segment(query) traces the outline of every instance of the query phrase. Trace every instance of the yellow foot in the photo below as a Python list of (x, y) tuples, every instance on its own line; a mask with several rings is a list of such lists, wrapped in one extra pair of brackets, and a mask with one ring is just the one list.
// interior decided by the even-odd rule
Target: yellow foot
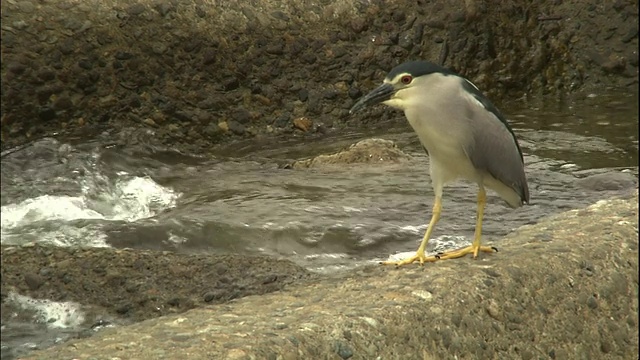
[(498, 248), (487, 246), (481, 246), (477, 247), (470, 246), (463, 248), (443, 253), (436, 255), (440, 260), (454, 259), (466, 256), (468, 254), (473, 254), (473, 258), (476, 259), (478, 256), (479, 252), (484, 252), (489, 253), (498, 252)]
[(440, 259), (438, 256), (426, 256), (424, 252), (417, 252), (414, 256), (398, 261), (384, 261), (380, 263), (383, 265), (393, 265), (400, 266), (409, 264), (413, 263), (417, 261), (422, 265), (426, 262), (434, 262)]

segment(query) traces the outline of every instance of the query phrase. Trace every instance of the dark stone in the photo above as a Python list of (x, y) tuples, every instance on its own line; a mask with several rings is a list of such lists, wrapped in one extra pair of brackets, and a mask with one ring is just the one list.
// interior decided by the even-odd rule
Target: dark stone
[(232, 120), (231, 119), (228, 123), (229, 130), (233, 132), (234, 134), (239, 135), (243, 135), (246, 131), (246, 127), (242, 124), (236, 121)]
[(119, 51), (113, 56), (118, 60), (128, 60), (132, 58), (133, 58), (133, 54), (128, 52), (120, 51)]
[(202, 43), (202, 41), (198, 39), (192, 39), (190, 40), (185, 42), (182, 47), (184, 51), (189, 52), (197, 51), (201, 47)]
[(205, 302), (209, 302), (213, 301), (216, 297), (216, 293), (212, 292), (206, 292), (204, 296), (204, 300)]
[(239, 86), (239, 82), (237, 78), (233, 77), (228, 77), (222, 81), (222, 86), (225, 91), (229, 91), (237, 89)]
[(217, 52), (215, 49), (209, 48), (204, 51), (203, 58), (203, 64), (206, 65), (210, 65), (214, 63), (216, 61), (217, 57)]
[(271, 275), (266, 276), (262, 283), (263, 284), (268, 284), (276, 282), (278, 278), (278, 276), (274, 274), (269, 274)]
[(284, 48), (283, 44), (279, 43), (280, 44), (273, 44), (266, 47), (266, 52), (269, 54), (276, 55), (280, 55), (284, 53)]
[(73, 39), (69, 38), (61, 42), (58, 48), (61, 54), (65, 55), (69, 55), (74, 52), (75, 48), (75, 45)]
[(127, 13), (132, 16), (136, 16), (141, 14), (146, 10), (145, 6), (139, 3), (131, 5), (127, 10)]
[(55, 72), (52, 70), (48, 68), (43, 68), (37, 73), (37, 77), (41, 80), (45, 82), (55, 79)]
[(348, 91), (348, 95), (350, 98), (355, 100), (360, 98), (363, 95), (361, 90), (358, 88), (354, 87), (350, 87)]
[(286, 114), (283, 114), (276, 118), (274, 122), (273, 123), (274, 126), (278, 128), (285, 128), (290, 126), (291, 124), (291, 119), (290, 115)]
[(162, 2), (157, 4), (156, 4), (154, 8), (160, 15), (164, 17), (165, 16), (170, 12), (175, 11), (175, 8), (171, 3), (167, 2)]
[(179, 307), (181, 302), (182, 302), (180, 298), (179, 297), (176, 297), (169, 299), (167, 302), (168, 305), (175, 307)]
[(271, 16), (277, 19), (285, 21), (289, 21), (290, 19), (288, 15), (282, 11), (276, 10), (271, 13)]
[(351, 27), (356, 34), (358, 34), (366, 30), (367, 29), (367, 25), (366, 21), (362, 18), (357, 18), (351, 21)]
[(243, 108), (239, 108), (234, 114), (234, 120), (240, 123), (241, 124), (247, 124), (249, 123), (251, 119), (251, 115), (249, 111)]
[(335, 351), (341, 359), (348, 359), (352, 357), (353, 356), (353, 352), (349, 346), (349, 345), (341, 341), (336, 341), (334, 344), (334, 349)]
[(86, 59), (82, 59), (78, 62), (78, 66), (83, 69), (87, 70), (91, 70), (93, 68), (93, 64), (88, 60)]
[(73, 104), (71, 100), (68, 96), (60, 96), (55, 100), (53, 104), (53, 108), (58, 111), (68, 110), (69, 109), (73, 107)]
[(312, 64), (316, 62), (317, 58), (315, 54), (311, 53), (306, 53), (308, 54), (304, 54), (301, 59), (306, 63), (308, 64)]
[(332, 89), (327, 89), (329, 90), (324, 91), (323, 96), (325, 99), (332, 100), (336, 98), (338, 94), (337, 93), (336, 91)]
[(25, 274), (24, 279), (25, 282), (31, 291), (36, 290), (40, 288), (43, 285), (44, 281), (39, 275), (28, 273), (29, 274)]
[(46, 121), (44, 122), (50, 121), (56, 118), (56, 113), (54, 109), (49, 107), (44, 107), (40, 109), (38, 113), (38, 118), (42, 121)]
[(131, 304), (129, 303), (118, 306), (115, 310), (116, 312), (121, 315), (125, 315), (133, 309), (135, 307)]
[(576, 181), (577, 184), (587, 189), (595, 191), (614, 191), (635, 188), (637, 185), (637, 178), (632, 174), (620, 172), (616, 172), (614, 173), (606, 173), (589, 176)]
[(298, 96), (299, 100), (304, 102), (308, 100), (309, 94), (308, 90), (303, 88), (298, 91)]
[(26, 70), (26, 66), (23, 63), (19, 62), (12, 62), (7, 65), (7, 70), (15, 74), (21, 74)]

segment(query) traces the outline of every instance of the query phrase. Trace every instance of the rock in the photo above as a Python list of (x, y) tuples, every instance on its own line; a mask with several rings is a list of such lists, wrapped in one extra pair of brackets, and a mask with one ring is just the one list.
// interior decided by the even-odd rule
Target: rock
[(56, 112), (53, 108), (47, 107), (42, 107), (38, 113), (38, 117), (41, 121), (46, 122), (50, 121), (56, 118)]
[(238, 108), (234, 114), (234, 120), (244, 125), (248, 124), (251, 120), (251, 115), (249, 111), (244, 108)]
[(340, 165), (359, 163), (394, 163), (403, 162), (408, 160), (412, 157), (399, 150), (393, 141), (373, 138), (364, 140), (352, 145), (348, 149), (329, 155), (321, 155), (308, 159), (296, 161), (285, 167), (296, 168), (304, 168)]
[(620, 172), (608, 172), (608, 173), (592, 175), (587, 177), (576, 180), (576, 184), (587, 189), (595, 191), (612, 191), (628, 189), (632, 189), (638, 186), (638, 181), (636, 177), (630, 173)]
[(132, 16), (136, 16), (142, 14), (146, 10), (145, 6), (139, 3), (131, 5), (127, 9), (127, 13)]
[(229, 77), (229, 78), (224, 79), (222, 83), (223, 87), (224, 90), (229, 91), (237, 89), (239, 87), (239, 83), (237, 78), (233, 77)]
[(218, 127), (225, 133), (229, 131), (229, 126), (227, 122), (225, 121), (221, 121), (223, 122), (218, 123)]
[(243, 135), (246, 131), (246, 127), (242, 124), (236, 121), (232, 120), (231, 120), (227, 122), (229, 130), (235, 134), (238, 135)]
[(62, 111), (70, 109), (73, 107), (73, 103), (71, 99), (67, 96), (59, 96), (53, 103), (53, 108), (57, 111)]
[(309, 94), (308, 90), (303, 88), (298, 91), (298, 96), (299, 100), (303, 102), (307, 100), (309, 96)]
[(305, 132), (309, 131), (313, 125), (313, 121), (306, 117), (300, 117), (302, 118), (297, 118), (293, 120), (293, 125), (297, 128)]
[(25, 274), (24, 279), (25, 283), (26, 283), (30, 290), (34, 291), (39, 289), (45, 281), (39, 276), (40, 275), (28, 273), (30, 274)]

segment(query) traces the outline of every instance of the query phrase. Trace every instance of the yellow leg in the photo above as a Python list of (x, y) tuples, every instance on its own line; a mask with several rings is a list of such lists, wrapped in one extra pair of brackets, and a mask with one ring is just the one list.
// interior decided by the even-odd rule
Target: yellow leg
[(441, 198), (436, 196), (434, 203), (431, 219), (422, 241), (415, 255), (411, 257), (404, 259), (400, 261), (385, 261), (381, 264), (388, 265), (395, 265), (399, 266), (413, 263), (418, 260), (421, 265), (427, 262), (433, 262), (438, 260), (438, 257), (433, 256), (427, 257), (425, 251), (428, 241), (434, 228), (440, 217), (441, 209)]
[(486, 204), (486, 193), (482, 186), (479, 190), (477, 200), (477, 219), (475, 229), (474, 240), (471, 246), (455, 250), (438, 255), (441, 260), (459, 258), (471, 253), (474, 259), (478, 256), (479, 252), (493, 252), (498, 250), (488, 246), (481, 246), (481, 241), (482, 225), (484, 208)]

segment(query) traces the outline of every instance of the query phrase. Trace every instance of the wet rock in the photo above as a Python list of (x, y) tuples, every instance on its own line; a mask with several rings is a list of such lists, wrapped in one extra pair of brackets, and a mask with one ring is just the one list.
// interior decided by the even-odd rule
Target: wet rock
[(23, 20), (19, 20), (12, 23), (12, 26), (17, 29), (19, 30), (23, 30), (27, 28), (29, 26), (28, 23)]
[(266, 51), (268, 54), (277, 55), (282, 55), (284, 52), (284, 48), (283, 44), (273, 44), (268, 46), (267, 45)]
[(245, 134), (246, 130), (246, 127), (242, 124), (236, 121), (232, 120), (231, 120), (227, 122), (229, 130), (235, 134), (237, 135), (241, 135)]
[(238, 108), (234, 114), (234, 120), (241, 124), (245, 125), (249, 123), (251, 119), (251, 115), (249, 111), (244, 108)]
[(312, 128), (313, 124), (312, 120), (306, 117), (300, 117), (302, 118), (297, 118), (293, 120), (293, 124), (296, 128), (301, 130), (305, 132), (309, 131)]
[(171, 12), (175, 11), (175, 8), (173, 4), (172, 4), (168, 1), (162, 1), (155, 4), (154, 8), (160, 15), (164, 17), (165, 16)]
[(44, 279), (38, 275), (36, 274), (28, 273), (30, 274), (25, 274), (24, 279), (25, 283), (26, 283), (30, 290), (34, 291), (39, 289), (43, 284), (44, 283)]
[(345, 343), (341, 341), (336, 341), (334, 344), (335, 351), (341, 359), (348, 359), (352, 357), (353, 356), (353, 352), (349, 346)]
[(239, 86), (239, 82), (237, 78), (233, 77), (230, 77), (223, 80), (222, 85), (224, 90), (229, 91), (237, 89)]
[(350, 98), (356, 100), (360, 98), (363, 94), (361, 90), (358, 88), (352, 87), (348, 89), (348, 94)]
[(303, 88), (298, 91), (298, 96), (299, 100), (304, 102), (304, 101), (308, 100), (309, 95), (309, 91), (308, 90)]
[(128, 7), (127, 12), (128, 14), (132, 16), (136, 16), (141, 14), (145, 12), (146, 8), (145, 6), (139, 3), (135, 4), (134, 4)]
[(7, 65), (7, 70), (15, 74), (23, 74), (27, 67), (25, 64), (15, 61), (17, 62), (12, 62)]
[(633, 174), (622, 172), (612, 172), (601, 174), (593, 175), (577, 180), (576, 183), (580, 186), (593, 191), (614, 191), (628, 189), (632, 189), (637, 186), (637, 179)]
[(51, 80), (55, 79), (55, 72), (52, 70), (48, 68), (44, 68), (40, 70), (39, 70), (37, 74), (37, 77), (41, 80), (45, 82), (51, 81)]
[(71, 99), (67, 96), (60, 96), (55, 100), (53, 104), (53, 108), (57, 111), (62, 111), (67, 110), (73, 107), (73, 103)]
[(39, 110), (38, 115), (38, 117), (41, 121), (46, 122), (50, 121), (56, 118), (56, 112), (53, 108), (47, 107), (43, 107)]
[(364, 140), (352, 145), (348, 149), (329, 155), (320, 155), (313, 158), (296, 161), (286, 166), (288, 168), (304, 168), (328, 166), (333, 166), (342, 164), (367, 163), (394, 163), (403, 162), (409, 160), (410, 156), (399, 150), (393, 141), (373, 138)]

